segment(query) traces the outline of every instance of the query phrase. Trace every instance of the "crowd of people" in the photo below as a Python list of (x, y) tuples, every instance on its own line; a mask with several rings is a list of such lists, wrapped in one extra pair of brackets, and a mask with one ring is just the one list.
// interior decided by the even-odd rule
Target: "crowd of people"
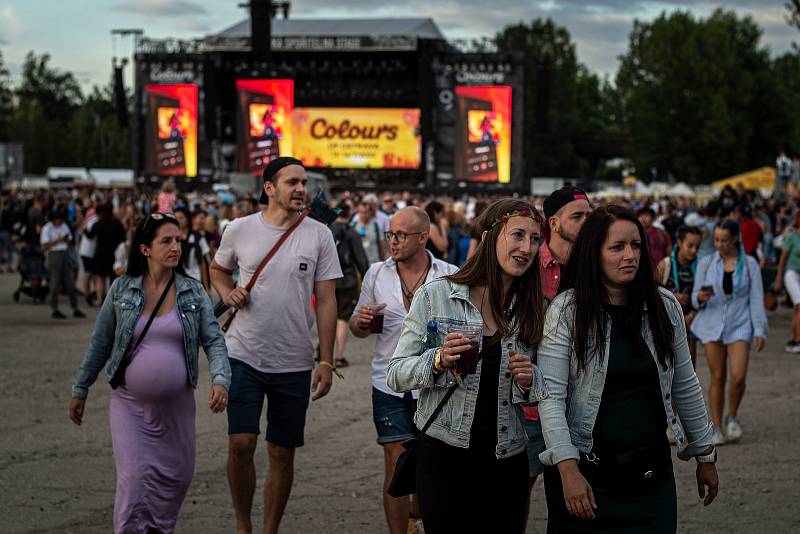
[[(20, 270), (22, 282), (47, 288), (53, 320), (66, 320), (58, 301), (66, 293), (74, 319), (84, 319), (83, 307), (99, 306), (94, 332), (73, 384), (69, 418), (80, 425), (90, 388), (102, 371), (113, 391), (109, 408), (117, 478), (114, 524), (115, 532), (172, 532), (193, 473), (195, 404), (200, 345), (207, 356), (212, 383), (207, 406), (213, 412), (227, 411), (229, 452), (226, 466), (238, 532), (251, 532), (256, 479), (255, 458), (265, 398), (268, 467), (264, 488), (264, 532), (277, 532), (290, 495), (296, 449), (303, 445), (308, 402), (323, 398), (347, 361), (347, 336), (375, 339), (371, 370), (373, 421), (385, 461), (382, 496), (387, 526), (390, 533), (477, 531), (476, 517), (492, 517), (482, 530), (524, 532), (533, 482), (544, 475), (550, 532), (676, 532), (677, 510), (670, 441), (681, 459), (696, 458), (699, 495), (709, 505), (717, 495), (716, 448), (742, 438), (738, 413), (743, 399), (750, 351), (763, 349), (768, 329), (765, 301), (785, 289), (794, 313), (786, 351), (800, 352), (800, 212), (789, 187), (766, 199), (741, 187), (724, 189), (716, 199), (594, 199), (571, 185), (542, 198), (435, 197), (409, 193), (338, 193), (329, 203), (340, 211), (329, 227), (308, 215), (305, 169), (297, 159), (280, 157), (268, 165), (258, 197), (177, 192), (168, 180), (159, 192), (107, 191), (9, 192), (0, 203), (0, 257), (5, 271)], [(391, 489), (403, 456), (413, 456), (416, 490), (401, 496)], [(698, 345), (702, 345), (711, 378), (705, 400), (697, 376)], [(453, 510), (501, 508), (504, 514), (458, 514)], [(776, 267), (774, 281), (765, 294), (762, 276)], [(233, 311), (220, 317), (213, 303)], [(39, 270), (24, 258), (42, 258)]]

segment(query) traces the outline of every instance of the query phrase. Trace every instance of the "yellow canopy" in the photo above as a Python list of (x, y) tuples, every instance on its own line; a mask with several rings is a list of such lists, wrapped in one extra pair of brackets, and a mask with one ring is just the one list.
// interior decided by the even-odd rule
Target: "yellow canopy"
[(774, 167), (763, 167), (751, 171), (713, 182), (711, 187), (720, 190), (729, 185), (735, 188), (738, 184), (742, 184), (747, 190), (766, 189), (775, 189), (776, 171)]

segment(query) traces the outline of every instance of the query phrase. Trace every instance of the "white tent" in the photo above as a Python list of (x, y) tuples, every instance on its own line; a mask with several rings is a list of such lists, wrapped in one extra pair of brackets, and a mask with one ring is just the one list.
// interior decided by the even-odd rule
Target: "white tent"
[(668, 196), (679, 197), (683, 196), (686, 197), (695, 195), (694, 190), (684, 182), (679, 182), (673, 186), (668, 189), (666, 193)]

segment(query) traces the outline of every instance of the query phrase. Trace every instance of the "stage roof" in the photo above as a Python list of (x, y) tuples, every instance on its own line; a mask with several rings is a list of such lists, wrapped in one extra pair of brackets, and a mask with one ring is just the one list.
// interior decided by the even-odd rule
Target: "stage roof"
[[(444, 36), (431, 18), (366, 18), (362, 19), (272, 19), (272, 36), (401, 36), (435, 40), (445, 40)], [(233, 39), (237, 38), (250, 37), (251, 31), (249, 17), (236, 24), (225, 29), (220, 33), (208, 36), (214, 38)]]

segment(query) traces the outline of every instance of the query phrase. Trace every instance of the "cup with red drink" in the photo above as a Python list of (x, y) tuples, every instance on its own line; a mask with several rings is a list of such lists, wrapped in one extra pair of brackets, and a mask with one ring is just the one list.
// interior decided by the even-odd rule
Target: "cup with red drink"
[(377, 303), (369, 305), (372, 314), (372, 318), (370, 322), (369, 329), (370, 333), (377, 334), (381, 334), (383, 331), (384, 315), (385, 303)]
[(460, 358), (455, 361), (455, 370), (460, 375), (468, 375), (476, 373), (479, 359), (480, 340), (481, 332), (479, 328), (473, 327), (466, 325), (450, 325), (448, 328), (448, 333), (455, 333), (460, 334), (468, 340), (470, 347), (459, 353)]

